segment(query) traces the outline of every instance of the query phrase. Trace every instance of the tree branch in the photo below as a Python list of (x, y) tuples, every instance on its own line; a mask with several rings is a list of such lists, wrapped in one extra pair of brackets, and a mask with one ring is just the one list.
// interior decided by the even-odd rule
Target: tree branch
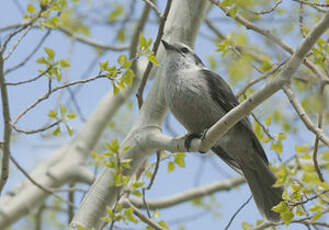
[[(241, 119), (250, 113), (253, 109), (264, 101), (282, 88), (285, 84), (290, 83), (292, 76), (297, 69), (299, 65), (303, 62), (305, 56), (310, 50), (321, 35), (328, 29), (329, 25), (329, 13), (327, 13), (321, 20), (310, 32), (307, 36), (298, 47), (296, 51), (289, 60), (283, 69), (280, 75), (276, 78), (271, 81), (260, 90), (239, 105), (234, 108), (222, 118), (213, 126), (208, 130), (207, 134), (200, 147), (199, 151), (206, 152), (209, 148), (213, 146), (217, 140), (221, 137), (234, 125)], [(319, 138), (323, 141), (329, 143), (324, 135), (320, 135)], [(193, 146), (193, 140), (192, 143)]]
[(2, 103), (3, 125), (3, 129), (2, 158), (1, 170), (0, 187), (0, 195), (7, 181), (9, 172), (9, 168), (10, 148), (10, 141), (11, 137), (12, 129), (10, 125), (10, 112), (8, 95), (7, 88), (5, 80), (3, 66), (4, 68), (4, 61), (2, 57), (2, 52), (0, 52), (0, 83), (1, 95)]
[(286, 86), (283, 87), (283, 89), (291, 104), (294, 108), (296, 112), (302, 120), (307, 128), (317, 136), (322, 142), (328, 146), (329, 146), (329, 138), (327, 137), (326, 136), (323, 131), (315, 126), (311, 120), (307, 115), (302, 106), (298, 101), (293, 91), (290, 87), (286, 85)]
[(127, 200), (127, 203), (129, 207), (133, 209), (133, 213), (142, 221), (153, 228), (157, 230), (166, 230), (160, 226), (160, 225), (156, 223), (148, 217), (146, 216), (141, 212), (131, 203), (129, 202), (131, 201)]
[[(198, 187), (164, 198), (153, 200), (148, 200), (147, 203), (150, 209), (152, 210), (168, 208), (186, 202), (202, 197), (213, 194), (220, 191), (228, 191), (246, 182), (243, 177), (235, 177), (221, 181), (220, 181), (207, 185)], [(132, 202), (137, 208), (141, 208), (146, 209), (145, 205), (142, 199), (129, 198), (130, 202)], [(122, 203), (126, 206), (125, 202)]]
[[(170, 10), (172, 2), (172, 0), (167, 0), (167, 4), (163, 16), (161, 16), (161, 19), (157, 35), (157, 37), (154, 43), (152, 50), (155, 56), (156, 55), (164, 32), (164, 30), (165, 24)], [(150, 61), (149, 61), (141, 81), (137, 94), (138, 104), (138, 105), (140, 109), (143, 103), (143, 95), (144, 89), (150, 73), (152, 69), (153, 65)]]

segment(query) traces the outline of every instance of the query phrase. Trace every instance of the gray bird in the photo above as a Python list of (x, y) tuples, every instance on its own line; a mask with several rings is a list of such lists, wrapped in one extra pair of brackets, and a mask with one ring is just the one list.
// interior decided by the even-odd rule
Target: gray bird
[[(187, 129), (190, 134), (185, 143), (188, 149), (192, 138), (200, 137), (202, 133), (216, 123), (219, 119), (233, 108), (239, 104), (230, 87), (219, 75), (207, 69), (199, 57), (195, 54), (191, 48), (181, 43), (176, 43), (170, 44), (162, 39), (167, 54), (165, 63), (166, 77), (166, 83), (164, 91), (165, 99), (172, 113), (181, 124)], [(272, 187), (276, 179), (268, 165), (268, 160), (264, 151), (253, 130), (248, 118), (244, 118), (234, 126), (221, 138), (216, 143), (212, 151), (234, 169), (244, 175), (252, 192), (255, 202), (261, 214), (271, 221), (276, 222), (280, 220), (279, 214), (270, 209), (282, 200), (282, 188)]]

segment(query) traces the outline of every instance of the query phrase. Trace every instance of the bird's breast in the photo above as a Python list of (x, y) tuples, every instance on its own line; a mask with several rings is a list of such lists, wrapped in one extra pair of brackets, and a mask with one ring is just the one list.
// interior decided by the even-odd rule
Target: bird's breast
[(165, 96), (169, 107), (172, 113), (175, 117), (189, 132), (200, 133), (205, 129), (210, 127), (224, 115), (224, 111), (214, 102), (210, 95), (208, 87), (204, 79), (201, 79), (197, 76), (193, 76), (195, 71), (187, 71), (173, 74), (167, 81)]

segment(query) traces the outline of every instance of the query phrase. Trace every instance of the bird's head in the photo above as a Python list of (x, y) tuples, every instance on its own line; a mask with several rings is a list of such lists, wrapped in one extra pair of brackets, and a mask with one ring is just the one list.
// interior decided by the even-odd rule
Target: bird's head
[(204, 66), (201, 60), (194, 52), (191, 48), (183, 43), (175, 42), (171, 44), (168, 42), (164, 40), (162, 40), (162, 42), (164, 46), (167, 53), (167, 59), (171, 64), (175, 65), (180, 68), (189, 68), (197, 66), (202, 67)]

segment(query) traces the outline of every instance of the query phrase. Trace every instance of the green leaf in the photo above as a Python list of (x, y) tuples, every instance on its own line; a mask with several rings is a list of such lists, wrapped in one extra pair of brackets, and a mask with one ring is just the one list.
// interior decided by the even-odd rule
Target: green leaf
[(59, 135), (61, 132), (59, 125), (55, 130), (55, 132), (54, 130), (52, 134), (55, 136)]
[(122, 152), (125, 152), (131, 149), (131, 146), (125, 146), (122, 148)]
[(123, 28), (119, 30), (117, 34), (117, 40), (121, 42), (123, 42), (125, 39), (125, 29)]
[(123, 83), (124, 81), (127, 85), (131, 85), (133, 81), (134, 73), (132, 70), (133, 69), (128, 69), (123, 75)]
[(120, 65), (123, 66), (127, 63), (127, 56), (125, 55), (120, 55), (117, 60)]
[(165, 221), (160, 221), (159, 224), (161, 226), (164, 228), (169, 230), (169, 226), (167, 225)]
[(69, 119), (73, 119), (77, 117), (77, 115), (73, 113), (69, 113), (68, 115), (67, 113), (67, 118)]
[(48, 114), (48, 117), (55, 119), (59, 119), (57, 117), (57, 114), (58, 116), (57, 111), (53, 110), (50, 110)]
[(113, 91), (114, 95), (119, 95), (117, 94), (121, 91), (120, 90), (113, 81), (112, 83)]
[(77, 230), (85, 230), (85, 228), (83, 226), (79, 225), (77, 225)]
[(157, 59), (154, 55), (151, 55), (147, 56), (147, 57), (150, 62), (156, 66), (160, 65), (159, 64), (158, 60)]
[(173, 171), (175, 168), (175, 164), (171, 161), (169, 161), (168, 164), (168, 171), (169, 173)]
[(60, 61), (60, 65), (62, 68), (66, 68), (70, 67), (70, 64), (67, 60), (63, 59), (61, 60)]
[(286, 134), (281, 132), (282, 133), (277, 134), (277, 137), (279, 141), (283, 140), (287, 138), (287, 135)]
[(39, 57), (41, 58), (38, 58), (36, 62), (40, 64), (49, 64), (47, 60), (43, 57)]
[(67, 131), (70, 136), (74, 135), (73, 134), (73, 130), (67, 123), (65, 126)]
[(312, 218), (312, 222), (314, 222), (320, 218), (323, 214), (322, 212), (317, 212), (317, 214), (316, 212)]
[(185, 157), (185, 153), (177, 153), (176, 152), (174, 161), (179, 167), (184, 168), (185, 168), (185, 163), (184, 159)]
[(143, 33), (140, 33), (139, 38), (139, 45), (141, 48), (145, 48), (146, 50), (147, 42), (144, 36), (143, 37)]
[(104, 61), (103, 63), (99, 62), (100, 71), (102, 71), (102, 72), (107, 70), (108, 66), (108, 60)]
[(243, 222), (242, 225), (243, 230), (248, 230), (252, 228), (253, 228), (253, 226), (245, 222)]
[(111, 22), (115, 21), (118, 17), (124, 13), (124, 6), (122, 5), (117, 4), (112, 12), (109, 14), (108, 19)]
[(293, 218), (294, 218), (294, 214), (289, 210), (286, 211), (282, 213), (281, 212), (281, 217), (282, 217), (284, 222), (286, 226), (288, 226)]
[(284, 212), (288, 210), (288, 208), (287, 204), (283, 201), (280, 202), (280, 203), (273, 207), (272, 208), (273, 211), (279, 213), (280, 213)]
[(152, 214), (153, 218), (157, 219), (158, 218), (160, 217), (160, 213), (158, 209), (156, 209), (153, 214), (153, 216)]
[(270, 126), (272, 121), (272, 115), (268, 115), (265, 120), (265, 124), (268, 126)]
[(322, 159), (328, 161), (329, 161), (329, 151), (322, 153)]
[(138, 222), (136, 218), (134, 217), (132, 213), (133, 213), (133, 209), (131, 208), (129, 208), (124, 211), (124, 216), (126, 216), (129, 221), (135, 224), (139, 223)]
[(61, 104), (60, 105), (60, 112), (62, 117), (64, 118), (66, 114), (67, 110), (65, 106)]
[(146, 183), (142, 181), (138, 181), (134, 183), (133, 184), (133, 188), (136, 189), (140, 188), (141, 187)]
[(30, 3), (27, 5), (27, 11), (29, 14), (33, 14), (33, 13), (35, 10), (34, 6)]
[(303, 153), (307, 151), (308, 150), (308, 146), (304, 144), (305, 145), (300, 146), (296, 145), (295, 148), (296, 152), (301, 153)]
[(50, 48), (44, 48), (45, 52), (47, 53), (48, 57), (49, 60), (53, 60), (55, 55), (55, 52)]
[(297, 206), (296, 213), (297, 216), (302, 216), (306, 215), (306, 214), (302, 208), (301, 206)]
[(270, 149), (275, 151), (276, 153), (281, 154), (282, 154), (283, 148), (282, 142), (280, 141), (276, 141), (278, 142), (272, 142), (271, 145)]

